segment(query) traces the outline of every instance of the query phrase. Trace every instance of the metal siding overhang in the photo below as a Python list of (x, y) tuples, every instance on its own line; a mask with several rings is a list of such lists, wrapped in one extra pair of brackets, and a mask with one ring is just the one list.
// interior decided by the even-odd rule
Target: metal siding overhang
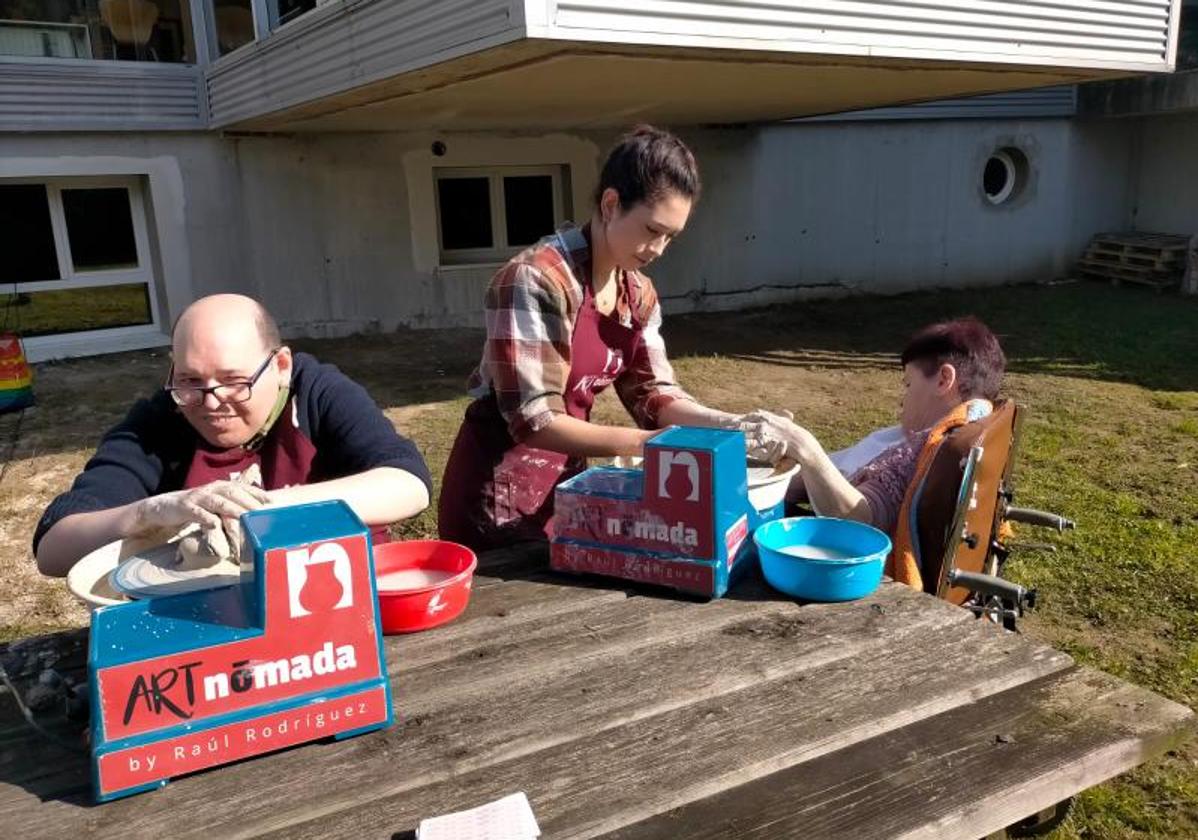
[(1172, 70), (1179, 0), (1024, 0), (1020, 2), (921, 0), (811, 0), (752, 0), (746, 3), (723, 0), (557, 0), (543, 36), (560, 39), (688, 46), (724, 45), (835, 55), (975, 61), (1152, 72)]
[(1077, 87), (1069, 85), (926, 102), (802, 118), (794, 122), (856, 122), (894, 120), (966, 119), (987, 118), (991, 119), (1065, 117), (1073, 116), (1077, 111)]
[(377, 81), (487, 49), (523, 37), (524, 31), (514, 0), (365, 0), (325, 5), (291, 23), (268, 38), (242, 48), (212, 64), (207, 81), (211, 122), (217, 128), (247, 118), (350, 91)]
[[(1172, 68), (1179, 0), (893, 0), (740, 0), (361, 0), (325, 5), (266, 39), (215, 62), (207, 76), (212, 125), (243, 131), (477, 130), (617, 126), (636, 118), (681, 122), (724, 122), (782, 119), (979, 94), (995, 94)], [(1060, 96), (1036, 94), (1013, 104), (994, 99), (956, 108), (956, 115), (1059, 114), (1063, 108)], [(618, 90), (595, 89), (596, 74), (610, 73)], [(710, 93), (726, 82), (738, 87), (735, 98)], [(595, 113), (584, 113), (588, 96), (596, 99)]]
[(201, 68), (189, 65), (64, 60), (53, 63), (0, 58), (0, 130), (30, 131), (147, 130), (197, 130), (205, 127)]

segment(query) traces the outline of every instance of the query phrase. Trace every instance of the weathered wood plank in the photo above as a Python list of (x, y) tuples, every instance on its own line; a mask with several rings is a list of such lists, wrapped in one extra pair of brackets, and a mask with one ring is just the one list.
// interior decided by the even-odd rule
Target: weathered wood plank
[[(473, 646), (481, 646), (494, 637), (520, 633), (520, 625), (535, 621), (552, 628), (556, 616), (606, 603), (627, 600), (627, 592), (620, 588), (606, 588), (603, 581), (573, 581), (565, 587), (550, 574), (531, 573), (529, 579), (497, 580), (473, 593), (467, 611), (456, 622), (426, 633), (387, 638), (386, 643), (393, 681), (402, 671), (462, 655)], [(24, 723), (14, 704), (0, 695), (0, 732), (8, 733), (0, 759), (0, 805), (21, 800), (21, 791), (9, 789), (4, 783), (28, 787), (42, 798), (66, 797), (79, 802), (86, 801), (88, 772), (84, 755), (63, 751), (62, 757), (43, 767), (29, 763), (28, 752), (44, 750), (47, 742)], [(86, 679), (86, 628), (15, 642), (0, 649), (18, 691), (26, 692), (35, 684), (42, 665), (50, 664), (59, 669), (69, 664), (73, 676)], [(38, 718), (60, 736), (83, 744), (83, 723), (68, 723), (51, 715)]]
[[(1002, 633), (977, 621), (923, 630), (894, 645), (875, 645), (849, 659), (840, 659), (817, 668), (762, 681), (743, 690), (695, 702), (645, 718), (631, 719), (524, 756), (471, 769), (464, 758), (445, 765), (443, 781), (415, 789), (406, 778), (378, 783), (342, 801), (310, 801), (311, 820), (298, 825), (279, 817), (274, 821), (279, 837), (377, 836), (413, 826), (423, 816), (472, 806), (515, 790), (527, 790), (548, 837), (587, 837), (638, 821), (661, 811), (706, 797), (983, 697), (1069, 666), (1068, 657)], [(256, 836), (264, 825), (244, 825), (235, 836)], [(525, 716), (518, 698), (513, 699), (512, 716)]]
[[(536, 580), (506, 582), (476, 593), (478, 615), (446, 627), (440, 645), (454, 649), (443, 657), (432, 633), (411, 637), (413, 654), (396, 666), (397, 707), (409, 715), (402, 726), (360, 739), (312, 745), (173, 782), (163, 791), (94, 808), (78, 808), (79, 798), (64, 788), (68, 801), (36, 801), (56, 794), (0, 784), (0, 809), (23, 836), (148, 834), (253, 836), (272, 829), (288, 836), (372, 835), (411, 827), (423, 816), (476, 804), (514, 789), (527, 789), (550, 836), (609, 830), (744, 783), (1067, 666), (1070, 660), (902, 587), (888, 584), (869, 600), (845, 605), (795, 605), (789, 602), (724, 600), (703, 604), (589, 588), (557, 587), (570, 608), (554, 608)], [(488, 610), (503, 602), (515, 607), (506, 617)], [(745, 598), (767, 596), (749, 586)]]
[[(923, 610), (925, 599), (899, 587), (885, 587), (873, 601), (835, 609), (826, 604), (800, 608), (791, 602), (717, 602), (698, 604), (637, 597), (548, 622), (555, 636), (522, 634), (479, 649), (499, 652), (481, 659), (468, 649), (457, 662), (442, 662), (399, 677), (395, 687), (396, 704), (406, 719), (403, 726), (364, 738), (266, 757), (271, 766), (241, 768), (183, 780), (156, 794), (152, 809), (134, 801), (112, 803), (103, 810), (116, 816), (89, 826), (89, 831), (120, 831), (123, 808), (132, 808), (141, 829), (154, 833), (195, 812), (197, 820), (213, 801), (238, 801), (236, 810), (207, 817), (206, 827), (224, 834), (260, 823), (268, 827), (279, 819), (278, 804), (296, 787), (311, 791), (303, 803), (309, 809), (322, 799), (368, 801), (381, 783), (381, 795), (394, 792), (394, 767), (404, 767), (403, 784), (415, 787), (469, 769), (528, 753), (666, 709), (758, 683), (772, 676), (855, 653), (866, 644), (882, 645), (893, 628), (912, 635), (932, 626), (973, 621), (959, 610)], [(786, 617), (809, 613), (810, 631)], [(262, 775), (250, 786), (242, 774), (248, 770)], [(698, 648), (716, 651), (709, 660), (694, 654)], [(857, 646), (845, 643), (853, 635), (862, 639)], [(182, 786), (200, 784), (190, 793)]]
[(90, 791), (90, 776), (85, 760), (84, 745), (81, 739), (77, 751), (68, 750), (33, 733), (17, 713), (10, 695), (0, 694), (5, 724), (0, 731), (0, 814), (7, 814), (13, 803), (26, 799), (31, 795), (39, 798)]
[(970, 840), (1000, 829), (1163, 752), (1192, 733), (1195, 717), (1190, 710), (1105, 674), (1086, 668), (1074, 668), (919, 722), (674, 811), (605, 835), (606, 840), (636, 840), (665, 837), (736, 838), (819, 837), (828, 840), (878, 838), (929, 838)]
[[(226, 817), (234, 828), (278, 818), (279, 803), (293, 800), (295, 789), (327, 790), (330, 797), (369, 799), (369, 788), (381, 779), (389, 792), (394, 782), (394, 767), (406, 767), (405, 777), (416, 783), (421, 775), (459, 764), (518, 754), (545, 744), (544, 730), (553, 733), (550, 739), (570, 739), (686, 700), (689, 689), (696, 700), (803, 667), (795, 662), (806, 657), (814, 664), (837, 656), (832, 650), (854, 636), (881, 646), (896, 628), (915, 635), (928, 625), (975, 623), (964, 612), (939, 606), (901, 586), (884, 586), (872, 601), (849, 605), (810, 605), (800, 608), (789, 602), (695, 604), (640, 597), (629, 599), (635, 609), (620, 620), (570, 617), (576, 627), (593, 626), (599, 638), (582, 635), (583, 648), (595, 648), (589, 663), (540, 637), (528, 638), (517, 628), (519, 654), (555, 663), (547, 669), (503, 668), (502, 657), (493, 668), (489, 690), (469, 668), (458, 668), (451, 684), (444, 664), (425, 668), (426, 676), (401, 675), (397, 685), (397, 707), (406, 713), (420, 704), (437, 711), (402, 728), (340, 743), (314, 745), (175, 782), (165, 790), (83, 813), (88, 832), (126, 832), (131, 820), (147, 831), (179, 831), (178, 823), (217, 827)], [(7, 810), (20, 822), (31, 806), (51, 834), (77, 830), (80, 814), (62, 803), (27, 803)], [(781, 616), (794, 612), (804, 617), (803, 634), (795, 634), (793, 625), (754, 621), (754, 611)], [(651, 619), (665, 609), (678, 617), (652, 632), (631, 624), (639, 611)], [(722, 651), (707, 667), (694, 650), (706, 647)], [(212, 814), (211, 802), (236, 802), (238, 807), (219, 811), (225, 818)], [(479, 746), (478, 757), (462, 756), (463, 743)], [(641, 643), (656, 633), (665, 635), (660, 646)], [(302, 811), (311, 804), (308, 797), (293, 807)], [(719, 638), (699, 643), (702, 633)]]
[(564, 587), (550, 577), (507, 582), (474, 590), (466, 611), (453, 622), (426, 632), (388, 637), (385, 643), (390, 671), (408, 670), (458, 655), (465, 648), (478, 646), (506, 634), (517, 634), (521, 626), (536, 623), (550, 623), (573, 612), (628, 600), (628, 595), (624, 590), (595, 587)]
[(650, 649), (671, 640), (693, 640), (755, 615), (798, 608), (789, 603), (736, 603), (719, 601), (704, 605), (635, 597), (618, 602), (608, 603), (520, 625), (514, 633), (503, 633), (460, 649), (450, 658), (409, 671), (401, 664), (392, 676), (396, 692), (405, 691), (403, 707), (419, 712), (465, 691), (505, 696), (513, 684), (567, 679), (605, 660), (626, 657), (639, 650)]

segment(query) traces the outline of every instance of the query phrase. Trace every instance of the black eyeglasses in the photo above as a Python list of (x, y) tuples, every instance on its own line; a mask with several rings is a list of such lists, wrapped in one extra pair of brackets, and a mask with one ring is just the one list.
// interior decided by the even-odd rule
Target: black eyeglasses
[[(164, 388), (178, 406), (193, 407), (201, 404), (210, 392), (221, 403), (242, 403), (248, 401), (252, 396), (253, 387), (266, 370), (271, 361), (281, 348), (274, 348), (257, 369), (247, 380), (224, 383), (208, 387), (184, 386), (174, 386), (167, 384)], [(173, 363), (167, 378), (168, 384), (173, 378)]]

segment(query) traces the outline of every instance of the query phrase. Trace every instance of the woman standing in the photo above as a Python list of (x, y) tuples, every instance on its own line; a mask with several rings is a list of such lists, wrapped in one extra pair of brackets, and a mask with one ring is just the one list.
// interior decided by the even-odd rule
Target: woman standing
[[(469, 393), (475, 399), (466, 412), (446, 468), (439, 504), (440, 536), (482, 551), (522, 540), (547, 538), (556, 485), (586, 468), (585, 458), (640, 454), (645, 441), (669, 424), (738, 427), (741, 417), (701, 406), (676, 384), (660, 333), (661, 311), (653, 284), (641, 273), (682, 230), (701, 189), (694, 155), (676, 136), (644, 125), (623, 138), (609, 154), (596, 191), (596, 207), (589, 222), (581, 228), (568, 224), (510, 260), (492, 279), (485, 298), (486, 339), (481, 362), (471, 379)], [(639, 428), (604, 426), (589, 422), (594, 398), (611, 384)], [(761, 425), (744, 427), (750, 438)]]

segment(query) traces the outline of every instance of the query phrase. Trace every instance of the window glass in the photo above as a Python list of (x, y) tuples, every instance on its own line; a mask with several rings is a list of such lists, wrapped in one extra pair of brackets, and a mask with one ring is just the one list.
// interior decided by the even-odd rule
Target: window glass
[(224, 55), (255, 40), (255, 28), (251, 0), (213, 0), (213, 15), (218, 55)]
[(535, 243), (543, 236), (553, 232), (555, 223), (554, 212), (553, 178), (549, 175), (530, 175), (526, 176), (504, 176), (503, 181), (504, 206), (506, 222), (508, 246), (524, 246)]
[(1179, 43), (1177, 57), (1177, 69), (1193, 69), (1198, 68), (1198, 0), (1183, 0), (1180, 22)]
[(0, 55), (62, 58), (189, 63), (196, 61), (188, 0), (0, 0)]
[(442, 250), (480, 249), (492, 248), (494, 244), (490, 198), (490, 182), (488, 177), (442, 177), (437, 180), (437, 196)]
[(128, 192), (124, 187), (93, 189), (65, 189), (61, 192), (73, 266), (76, 271), (90, 271), (137, 267), (138, 259)]
[(46, 187), (41, 184), (0, 184), (0, 252), (3, 256), (2, 283), (35, 282), (60, 279), (53, 231)]

